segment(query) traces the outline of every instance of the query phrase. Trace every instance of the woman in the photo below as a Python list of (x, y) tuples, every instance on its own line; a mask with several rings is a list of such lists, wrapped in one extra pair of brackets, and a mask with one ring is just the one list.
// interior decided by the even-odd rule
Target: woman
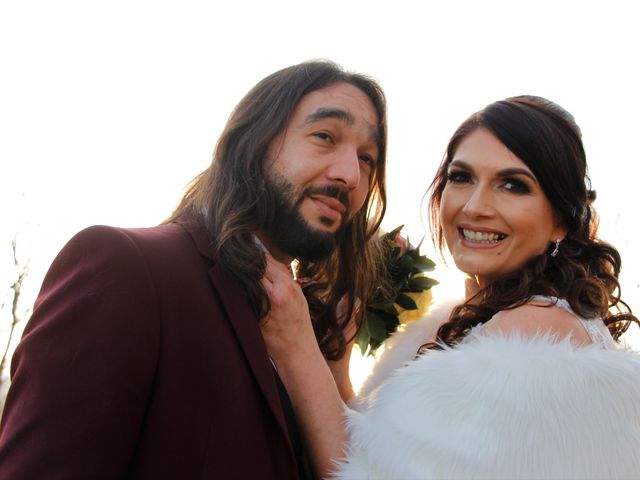
[[(585, 155), (579, 129), (571, 115), (556, 104), (538, 97), (522, 96), (495, 102), (466, 120), (454, 134), (430, 190), (431, 224), (436, 245), (449, 251), (457, 267), (467, 275), (466, 296), (430, 333), (419, 339), (405, 331), (391, 339), (391, 360), (381, 369), (394, 372), (375, 386), (368, 384), (364, 395), (349, 403), (360, 411), (347, 410), (347, 430), (343, 421), (344, 406), (338, 392), (344, 382), (339, 375), (337, 387), (314, 341), (307, 309), (300, 292), (284, 268), (270, 260), (264, 282), (273, 304), (271, 316), (264, 321), (263, 332), (270, 352), (291, 395), (318, 474), (344, 478), (637, 478), (640, 464), (640, 357), (615, 346), (615, 342), (635, 318), (619, 295), (620, 254), (613, 247), (597, 239)], [(397, 352), (412, 352), (399, 361)]]

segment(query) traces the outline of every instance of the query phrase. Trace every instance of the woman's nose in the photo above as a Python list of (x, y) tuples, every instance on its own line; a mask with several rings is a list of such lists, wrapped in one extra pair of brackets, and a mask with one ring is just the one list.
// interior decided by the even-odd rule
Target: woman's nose
[(478, 184), (478, 186), (473, 191), (465, 204), (463, 208), (463, 212), (472, 217), (492, 216), (495, 212), (492, 192)]

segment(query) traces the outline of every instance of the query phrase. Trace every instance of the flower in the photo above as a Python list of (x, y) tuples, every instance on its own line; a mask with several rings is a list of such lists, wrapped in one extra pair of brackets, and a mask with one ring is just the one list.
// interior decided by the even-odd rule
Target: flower
[(430, 288), (439, 283), (434, 279), (426, 276), (425, 272), (431, 272), (435, 267), (435, 263), (426, 256), (420, 255), (419, 250), (420, 245), (413, 247), (408, 240), (401, 236), (400, 232), (403, 225), (387, 233), (382, 233), (380, 238), (385, 256), (384, 260), (386, 264), (391, 291), (380, 289), (365, 307), (364, 319), (356, 337), (356, 341), (362, 354), (373, 354), (387, 338), (396, 331), (400, 324), (407, 323), (423, 316), (432, 300)]
[(397, 246), (401, 249), (398, 253), (398, 257), (405, 255), (406, 251), (410, 249), (415, 249), (410, 245), (409, 241), (400, 234), (400, 231), (398, 231), (392, 241), (391, 240), (392, 244)]
[(398, 317), (400, 324), (405, 325), (415, 320), (424, 316), (427, 312), (429, 307), (433, 302), (433, 298), (432, 291), (430, 289), (420, 292), (410, 292), (406, 294), (413, 299), (417, 305), (417, 309), (410, 310), (401, 308)]

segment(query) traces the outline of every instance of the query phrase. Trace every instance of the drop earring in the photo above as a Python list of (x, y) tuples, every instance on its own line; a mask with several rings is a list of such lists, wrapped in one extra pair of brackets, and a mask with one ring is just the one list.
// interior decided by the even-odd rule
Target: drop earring
[(551, 254), (549, 255), (552, 257), (556, 257), (558, 254), (560, 249), (561, 239), (557, 239), (555, 242), (555, 247)]

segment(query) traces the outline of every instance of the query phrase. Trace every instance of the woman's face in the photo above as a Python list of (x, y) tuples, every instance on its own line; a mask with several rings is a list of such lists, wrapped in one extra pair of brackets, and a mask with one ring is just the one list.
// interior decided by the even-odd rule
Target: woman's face
[(478, 128), (465, 137), (458, 147), (448, 167), (447, 182), (442, 195), (440, 209), (440, 219), (446, 243), (457, 267), (464, 273), (475, 276), (481, 286), (497, 277), (517, 270), (533, 257), (546, 251), (550, 243), (565, 237), (567, 230), (556, 221), (552, 205), (543, 192), (536, 178), (526, 165), (485, 128)]

